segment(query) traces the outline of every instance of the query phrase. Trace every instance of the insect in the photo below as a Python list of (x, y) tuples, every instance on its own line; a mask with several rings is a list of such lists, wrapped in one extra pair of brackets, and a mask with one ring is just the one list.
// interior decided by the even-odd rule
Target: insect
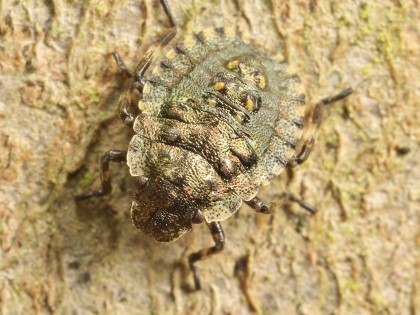
[[(195, 288), (200, 289), (201, 285), (196, 262), (221, 251), (225, 244), (225, 236), (220, 222), (228, 218), (237, 211), (243, 201), (260, 213), (269, 213), (269, 207), (256, 196), (261, 185), (266, 185), (283, 170), (300, 164), (306, 160), (313, 146), (316, 133), (320, 125), (323, 106), (342, 99), (351, 93), (352, 89), (347, 89), (333, 97), (326, 98), (317, 104), (312, 115), (314, 130), (309, 139), (301, 139), (304, 125), (305, 101), (304, 88), (297, 74), (293, 72), (287, 63), (275, 61), (261, 49), (245, 42), (237, 32), (229, 28), (215, 28), (192, 34), (176, 44), (160, 60), (153, 57), (176, 36), (177, 26), (166, 0), (160, 0), (170, 24), (170, 30), (162, 40), (150, 48), (133, 72), (128, 69), (117, 52), (113, 54), (120, 68), (132, 78), (130, 86), (121, 96), (119, 102), (119, 114), (123, 122), (135, 130), (127, 151), (111, 150), (103, 154), (101, 160), (101, 189), (77, 196), (76, 201), (109, 194), (112, 188), (109, 162), (126, 163), (136, 180), (138, 190), (133, 197), (131, 215), (134, 225), (148, 236), (159, 242), (172, 242), (192, 228), (193, 224), (206, 223), (215, 242), (215, 246), (189, 254), (189, 264), (194, 276)], [(314, 209), (291, 194), (291, 199), (310, 211)], [(298, 141), (303, 141), (301, 149), (297, 152)], [(155, 67), (152, 71), (148, 70), (153, 62)]]

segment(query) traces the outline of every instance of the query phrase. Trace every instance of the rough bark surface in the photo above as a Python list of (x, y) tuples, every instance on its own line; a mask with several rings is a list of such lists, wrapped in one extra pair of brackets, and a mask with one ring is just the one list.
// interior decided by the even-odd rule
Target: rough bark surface
[[(213, 244), (205, 226), (198, 226), (173, 244), (158, 244), (145, 237), (131, 225), (129, 212), (134, 185), (126, 167), (110, 166), (115, 177), (113, 194), (109, 197), (76, 204), (74, 194), (100, 186), (98, 158), (101, 152), (113, 148), (125, 150), (132, 133), (116, 115), (117, 98), (127, 80), (114, 63), (109, 53), (118, 50), (132, 69), (151, 44), (161, 38), (169, 23), (156, 0), (98, 1), (18, 1), (2, 0), (0, 7), (0, 314), (245, 314), (254, 312), (265, 314), (417, 314), (419, 310), (418, 278), (420, 177), (419, 130), (419, 4), (417, 0), (343, 0), (261, 1), (223, 0), (169, 1), (182, 33), (215, 26), (234, 25), (280, 59), (285, 58), (295, 65), (306, 87), (309, 104), (351, 85), (356, 92), (345, 101), (328, 107), (315, 150), (307, 163), (288, 176), (284, 174), (262, 190), (259, 197), (272, 204), (273, 215), (257, 215), (245, 205), (235, 216), (223, 223), (227, 239), (225, 252), (198, 264), (204, 288), (199, 292), (190, 292), (192, 277), (185, 265), (188, 253)], [(280, 194), (288, 189), (320, 209), (312, 218), (296, 205), (285, 203)]]

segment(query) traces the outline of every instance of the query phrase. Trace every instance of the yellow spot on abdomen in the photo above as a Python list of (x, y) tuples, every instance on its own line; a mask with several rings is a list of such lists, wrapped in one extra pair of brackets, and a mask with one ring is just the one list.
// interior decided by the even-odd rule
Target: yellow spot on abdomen
[(237, 68), (237, 67), (239, 63), (239, 61), (237, 60), (232, 60), (234, 61), (230, 61), (227, 65), (228, 70), (229, 69), (233, 69)]
[(246, 102), (246, 109), (251, 112), (254, 110), (254, 104), (253, 100), (249, 97), (247, 97)]
[(259, 79), (259, 81), (258, 86), (262, 89), (264, 89), (266, 86), (266, 79), (264, 75), (260, 75), (262, 76)]
[(244, 122), (243, 121), (243, 119), (241, 115), (237, 114), (236, 116), (235, 114), (235, 120), (240, 123)]
[(214, 107), (218, 104), (217, 103), (215, 99), (209, 99), (208, 102), (209, 105), (213, 107)]
[(219, 82), (216, 82), (213, 86), (214, 89), (218, 91), (222, 90), (223, 88), (224, 90), (225, 84), (225, 83), (221, 81), (217, 81)]

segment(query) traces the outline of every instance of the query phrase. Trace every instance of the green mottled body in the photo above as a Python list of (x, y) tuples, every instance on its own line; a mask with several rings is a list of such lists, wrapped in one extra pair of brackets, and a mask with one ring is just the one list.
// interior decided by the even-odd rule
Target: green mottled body
[[(156, 61), (154, 70), (148, 76), (139, 105), (140, 112), (134, 123), (135, 135), (129, 144), (127, 163), (133, 176), (145, 176), (157, 186), (162, 186), (161, 192), (152, 192), (141, 200), (134, 199), (132, 207), (133, 220), (136, 226), (146, 231), (150, 229), (168, 229), (168, 236), (158, 241), (169, 241), (177, 238), (190, 228), (194, 209), (201, 209), (207, 222), (226, 220), (240, 207), (242, 200), (251, 200), (257, 193), (260, 185), (268, 184), (272, 178), (281, 172), (295, 152), (295, 148), (301, 137), (304, 119), (305, 103), (304, 91), (299, 79), (286, 63), (280, 63), (270, 58), (261, 50), (245, 42), (230, 29), (210, 29), (187, 38), (172, 49), (161, 59)], [(182, 217), (185, 222), (183, 229), (166, 227), (172, 221), (166, 217), (172, 215), (174, 223)], [(161, 212), (165, 217), (165, 226), (148, 227)], [(157, 196), (174, 193), (169, 206), (165, 206)], [(155, 204), (156, 212), (146, 214), (141, 209), (151, 202)], [(166, 189), (168, 183), (174, 188)], [(179, 209), (172, 212), (168, 208)]]

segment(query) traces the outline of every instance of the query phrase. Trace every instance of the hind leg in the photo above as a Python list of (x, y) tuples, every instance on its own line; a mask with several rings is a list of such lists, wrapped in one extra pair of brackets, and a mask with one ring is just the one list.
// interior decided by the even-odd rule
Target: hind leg
[(190, 254), (188, 259), (190, 268), (193, 273), (195, 286), (197, 290), (201, 290), (201, 283), (199, 275), (197, 270), (196, 263), (197, 262), (204, 259), (208, 257), (216, 254), (223, 250), (225, 242), (224, 232), (220, 223), (218, 222), (212, 222), (207, 224), (209, 228), (213, 239), (215, 243), (215, 246), (205, 249), (203, 249), (197, 252)]

